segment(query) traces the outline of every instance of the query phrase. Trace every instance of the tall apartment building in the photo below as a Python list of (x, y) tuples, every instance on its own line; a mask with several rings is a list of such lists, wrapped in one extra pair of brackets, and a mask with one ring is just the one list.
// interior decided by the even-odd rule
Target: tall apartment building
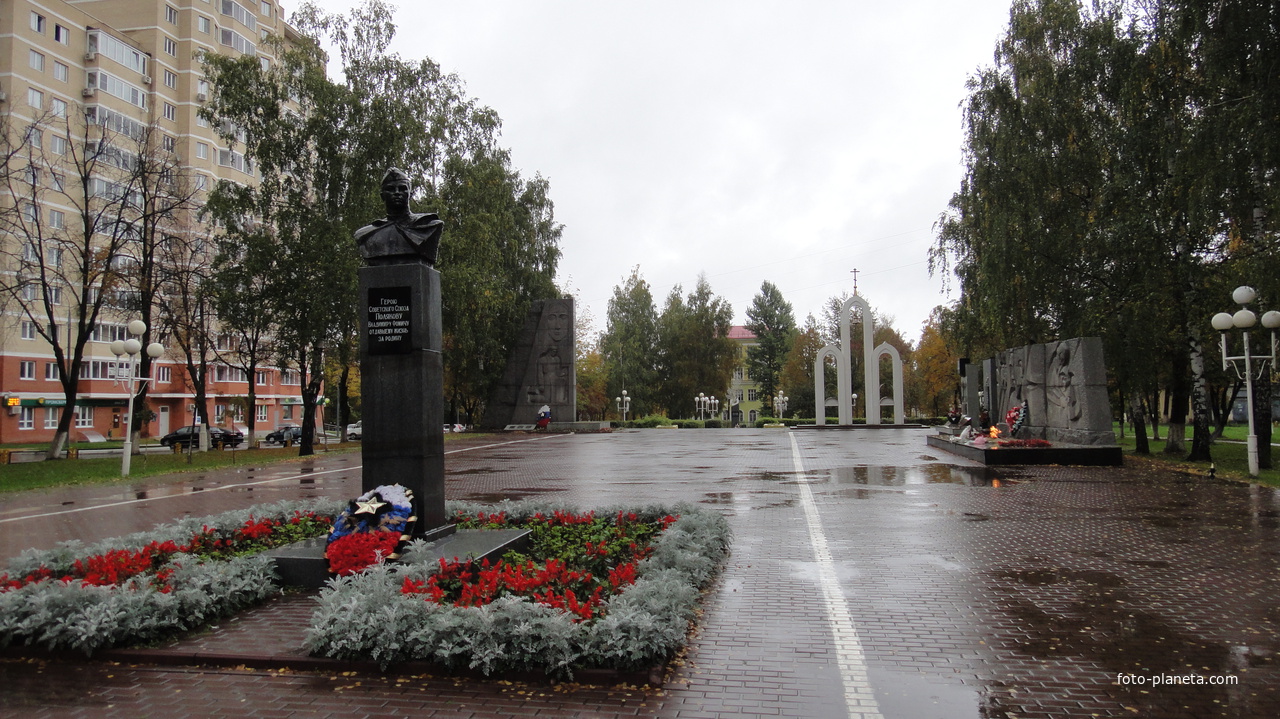
[[(247, 184), (255, 181), (251, 166), (196, 114), (208, 91), (198, 58), (203, 52), (258, 56), (263, 64), (276, 61), (262, 41), (269, 33), (298, 40), (275, 0), (6, 0), (0, 6), (0, 116), (7, 116), (11, 131), (26, 131), (27, 142), (43, 157), (58, 158), (77, 140), (68, 119), (86, 118), (88, 125), (126, 138), (153, 127), (163, 152), (170, 152), (189, 175), (198, 200), (219, 178)], [(67, 408), (52, 350), (15, 302), (0, 300), (0, 391), (5, 403), (0, 415), (0, 443), (50, 441), (61, 412), (74, 411), (73, 442), (121, 435), (128, 394), (124, 385), (114, 381), (116, 358), (109, 352), (110, 341), (125, 338), (129, 312), (107, 307), (91, 333), (76, 406)], [(232, 399), (247, 396), (250, 380), (257, 388), (256, 427), (261, 430), (301, 420), (300, 374), (287, 368), (262, 368), (253, 379), (229, 365), (215, 363), (208, 389), (211, 423), (244, 428), (244, 408)], [(160, 436), (195, 420), (193, 398), (182, 359), (172, 345), (154, 368), (149, 403), (155, 417), (141, 428), (145, 436)], [(37, 204), (0, 189), (0, 202), (17, 209), (42, 232), (57, 233), (77, 218), (77, 207), (50, 192)], [(28, 251), (29, 237), (1, 229), (0, 272), (14, 274), (18, 260), (62, 266), (61, 250)], [(36, 184), (64, 182), (52, 164), (33, 159), (22, 171)], [(95, 192), (112, 193), (110, 177), (93, 178)], [(55, 288), (59, 302), (78, 302), (76, 294)]]

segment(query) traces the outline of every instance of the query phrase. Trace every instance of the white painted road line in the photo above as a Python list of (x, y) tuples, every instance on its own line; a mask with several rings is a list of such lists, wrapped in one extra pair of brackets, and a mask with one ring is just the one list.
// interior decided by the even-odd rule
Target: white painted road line
[(867, 667), (858, 634), (838, 579), (835, 567), (809, 483), (794, 432), (789, 434), (794, 469), (797, 474), (801, 503), (809, 531), (811, 544), (818, 566), (819, 580), (824, 606), (834, 639), (838, 667), (841, 675), (848, 715), (852, 719), (883, 719), (868, 676)]
[[(38, 519), (133, 504), (149, 502), (178, 497), (191, 497), (191, 492), (140, 499), (126, 500), (98, 505), (9, 518), (0, 520), (0, 524)], [(354, 466), (314, 472), (305, 472), (283, 477), (252, 482), (239, 483), (206, 488), (201, 492), (209, 492), (242, 488), (319, 476), (332, 473), (356, 471), (363, 465)], [(557, 437), (566, 435), (547, 435), (542, 436), (446, 451), (445, 455)]]

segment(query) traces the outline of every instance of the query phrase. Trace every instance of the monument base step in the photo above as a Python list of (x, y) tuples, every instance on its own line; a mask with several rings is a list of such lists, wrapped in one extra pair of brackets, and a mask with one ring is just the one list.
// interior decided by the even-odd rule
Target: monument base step
[[(502, 529), (496, 530), (462, 529), (436, 540), (426, 549), (415, 554), (415, 560), (434, 564), (439, 560), (469, 559), (480, 561), (487, 558), (495, 562), (501, 555), (513, 550), (522, 550), (527, 546), (530, 529)], [(282, 585), (314, 589), (323, 587), (331, 577), (324, 554), (327, 537), (317, 537), (267, 551), (264, 555), (273, 558)]]
[(986, 465), (1060, 465), (1083, 466), (1122, 466), (1124, 454), (1119, 446), (1056, 445), (1043, 448), (982, 448), (951, 441), (944, 436), (931, 435), (926, 438), (928, 445)]
[(884, 423), (880, 424), (860, 424), (842, 425), (838, 424), (812, 425), (795, 425), (791, 429), (800, 430), (862, 430), (867, 429), (871, 430), (886, 429), (917, 429), (926, 428), (928, 425), (910, 423), (904, 424), (893, 424)]

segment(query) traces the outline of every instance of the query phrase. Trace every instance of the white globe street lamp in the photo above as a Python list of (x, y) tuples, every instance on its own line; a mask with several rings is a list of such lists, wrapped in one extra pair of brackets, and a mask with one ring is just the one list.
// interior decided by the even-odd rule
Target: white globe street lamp
[[(147, 325), (141, 320), (133, 320), (127, 326), (127, 331), (134, 336), (127, 340), (115, 340), (110, 345), (110, 350), (117, 358), (117, 368), (115, 374), (115, 384), (125, 383), (128, 394), (128, 407), (125, 419), (121, 476), (127, 477), (130, 473), (132, 442), (132, 421), (134, 410), (134, 402), (138, 385), (145, 385), (151, 378), (138, 378), (136, 374), (138, 356), (143, 347), (138, 338), (146, 333)], [(165, 351), (165, 347), (156, 341), (146, 346), (146, 354), (153, 359), (159, 358)], [(121, 377), (119, 359), (125, 355), (129, 358), (127, 364), (127, 377)]]
[(631, 398), (626, 390), (621, 390), (621, 396), (615, 398), (616, 407), (621, 417), (623, 422), (626, 422), (631, 402)]
[[(1257, 324), (1258, 319), (1253, 311), (1243, 307), (1234, 313), (1219, 312), (1211, 320), (1212, 326), (1221, 333), (1221, 350), (1224, 372), (1230, 366), (1240, 378), (1245, 379), (1248, 425), (1247, 449), (1249, 474), (1256, 477), (1259, 473), (1259, 458), (1254, 416), (1254, 365), (1256, 360), (1258, 380), (1267, 375), (1269, 367), (1275, 365), (1277, 340), (1275, 330), (1280, 327), (1280, 312), (1270, 311), (1264, 313), (1261, 319), (1263, 327), (1271, 331), (1271, 343), (1269, 355), (1252, 355), (1248, 330)], [(1227, 333), (1232, 329), (1241, 330), (1244, 354), (1240, 356), (1229, 356)], [(1233, 300), (1242, 305), (1252, 302), (1257, 298), (1257, 293), (1252, 287), (1240, 286), (1232, 294)]]

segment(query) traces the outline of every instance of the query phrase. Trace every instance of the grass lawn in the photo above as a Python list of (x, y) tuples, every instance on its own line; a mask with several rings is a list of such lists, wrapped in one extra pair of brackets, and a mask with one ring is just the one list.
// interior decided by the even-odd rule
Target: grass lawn
[[(107, 484), (124, 480), (120, 476), (121, 456), (98, 458), (20, 463), (0, 466), (0, 493), (48, 487), (93, 484)], [(261, 449), (137, 455), (131, 459), (130, 479), (134, 479), (151, 476), (213, 469), (238, 465), (259, 465), (288, 461), (300, 461), (297, 448), (276, 447)], [(327, 444), (329, 453), (358, 452), (361, 445), (355, 442)], [(79, 449), (120, 447), (119, 443), (76, 443)], [(446, 443), (478, 435), (449, 433), (443, 436)], [(315, 456), (323, 456), (325, 445), (317, 444)], [(17, 445), (6, 445), (4, 449), (17, 449)], [(47, 448), (46, 443), (31, 448)]]
[[(29, 462), (0, 466), (0, 492), (6, 492), (49, 487), (92, 484), (105, 484), (126, 480), (121, 477), (121, 456), (83, 459)], [(130, 479), (159, 475), (213, 469), (237, 465), (271, 463), (299, 459), (296, 448), (270, 448), (238, 451), (215, 451), (174, 454), (170, 453), (136, 455), (131, 460)], [(358, 451), (360, 445), (353, 443), (329, 444), (329, 453)], [(93, 448), (110, 448), (111, 444), (103, 443)], [(317, 456), (323, 456), (324, 452), (318, 448)]]
[[(1227, 426), (1222, 439), (1229, 440), (1215, 442), (1210, 449), (1217, 477), (1250, 481), (1269, 486), (1280, 487), (1280, 469), (1263, 469), (1257, 478), (1251, 478), (1248, 473), (1247, 449), (1244, 443), (1248, 433), (1247, 426)], [(1133, 454), (1135, 439), (1131, 427), (1126, 429), (1123, 439), (1117, 435), (1119, 444), (1125, 451), (1126, 456), (1141, 461), (1148, 461), (1167, 466), (1171, 469), (1207, 475), (1210, 470), (1210, 462), (1185, 462), (1185, 454), (1167, 455), (1163, 453), (1166, 427), (1161, 426), (1162, 438), (1159, 442), (1149, 440), (1151, 454), (1146, 457)], [(1273, 447), (1273, 465), (1280, 466), (1280, 447)], [(1190, 444), (1190, 429), (1186, 443)]]

